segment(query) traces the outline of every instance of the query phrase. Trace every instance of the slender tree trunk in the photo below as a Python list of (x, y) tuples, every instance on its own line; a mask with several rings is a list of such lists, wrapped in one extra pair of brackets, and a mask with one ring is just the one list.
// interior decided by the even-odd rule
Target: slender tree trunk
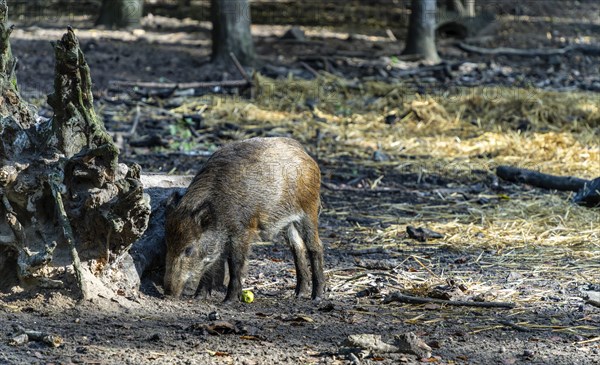
[(435, 46), (436, 6), (436, 0), (412, 0), (412, 9), (409, 21), (409, 27), (406, 46), (403, 53), (409, 55), (419, 55), (429, 62), (439, 62), (440, 59)]
[(112, 28), (125, 28), (135, 26), (140, 24), (140, 21), (143, 14), (143, 0), (103, 0), (100, 12), (100, 15), (96, 22), (96, 25), (101, 25)]
[(248, 0), (211, 0), (211, 18), (213, 27), (212, 34), (212, 61), (230, 63), (230, 58), (229, 53), (232, 52), (243, 65), (252, 65), (255, 59), (255, 53), (250, 28), (251, 21), (250, 16), (250, 10)]

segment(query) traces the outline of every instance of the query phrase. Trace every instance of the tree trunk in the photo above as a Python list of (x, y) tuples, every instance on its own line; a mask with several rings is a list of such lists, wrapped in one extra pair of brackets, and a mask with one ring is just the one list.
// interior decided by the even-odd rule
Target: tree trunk
[(229, 54), (231, 51), (235, 55), (242, 65), (249, 66), (253, 64), (256, 58), (250, 29), (251, 22), (250, 15), (250, 9), (248, 0), (211, 0), (211, 19), (213, 27), (212, 32), (212, 53), (211, 60), (215, 63), (231, 63), (231, 58)]
[[(90, 298), (93, 292), (107, 290), (87, 283), (97, 283), (100, 277), (117, 268), (117, 264), (129, 261), (128, 250), (146, 229), (150, 212), (149, 197), (144, 194), (140, 180), (140, 166), (118, 163), (118, 150), (93, 108), (90, 71), (73, 30), (69, 29), (62, 39), (54, 44), (56, 62), (53, 94), (49, 95), (48, 102), (55, 112), (54, 117), (49, 120), (36, 116), (31, 107), (19, 95), (14, 74), (14, 61), (10, 50), (6, 0), (0, 0), (0, 123), (0, 291), (9, 291), (13, 285), (19, 284), (26, 289), (68, 287), (75, 283), (81, 297)], [(136, 284), (123, 282), (123, 287)]]
[(99, 16), (96, 22), (96, 25), (102, 25), (111, 28), (124, 28), (133, 27), (139, 25), (143, 12), (143, 0), (103, 0)]
[(438, 63), (440, 59), (437, 52), (435, 44), (436, 10), (436, 0), (412, 0), (411, 13), (409, 20), (409, 28), (407, 38), (407, 43), (403, 53), (407, 55), (417, 55), (421, 56), (427, 61), (434, 63)]

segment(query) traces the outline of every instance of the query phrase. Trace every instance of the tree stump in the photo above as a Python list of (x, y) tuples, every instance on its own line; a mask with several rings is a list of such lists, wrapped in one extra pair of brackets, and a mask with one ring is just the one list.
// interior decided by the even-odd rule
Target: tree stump
[(48, 120), (35, 114), (30, 106), (20, 97), (14, 72), (16, 61), (12, 56), (8, 39), (12, 28), (7, 27), (7, 6), (5, 0), (0, 0), (0, 197), (2, 201), (0, 205), (0, 291), (8, 291), (17, 283), (27, 290), (43, 288), (70, 288), (75, 277), (79, 296), (87, 300), (95, 289), (86, 283), (93, 277), (109, 279), (113, 268), (128, 255), (129, 248), (145, 232), (150, 214), (149, 198), (142, 190), (139, 165), (128, 166), (118, 162), (119, 152), (93, 108), (90, 71), (73, 30), (69, 28), (63, 38), (54, 44), (56, 61), (54, 91), (47, 99), (54, 112), (54, 117)]

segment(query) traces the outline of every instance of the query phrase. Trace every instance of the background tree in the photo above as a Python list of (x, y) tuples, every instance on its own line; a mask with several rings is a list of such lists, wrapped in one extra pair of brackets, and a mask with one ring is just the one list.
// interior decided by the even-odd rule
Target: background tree
[(124, 28), (139, 25), (143, 12), (143, 0), (103, 0), (100, 12), (100, 15), (96, 22), (96, 25), (101, 25), (112, 28)]
[(437, 52), (435, 44), (436, 10), (436, 0), (412, 0), (411, 7), (411, 14), (409, 20), (409, 26), (407, 38), (407, 43), (403, 53), (407, 55), (417, 55), (422, 56), (427, 61), (435, 63), (439, 62), (440, 58)]
[(211, 19), (213, 27), (212, 34), (212, 52), (211, 61), (218, 63), (220, 62), (229, 63), (230, 59), (229, 53), (232, 52), (243, 65), (249, 65), (253, 64), (256, 57), (250, 29), (251, 22), (249, 5), (248, 0), (211, 0)]

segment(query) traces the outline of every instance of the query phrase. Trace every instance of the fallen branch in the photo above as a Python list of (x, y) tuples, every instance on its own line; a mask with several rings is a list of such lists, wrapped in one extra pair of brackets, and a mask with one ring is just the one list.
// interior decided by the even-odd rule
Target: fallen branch
[(319, 73), (313, 68), (305, 62), (301, 61), (300, 64), (316, 78), (320, 77), (319, 76)]
[(546, 174), (531, 170), (509, 166), (498, 166), (496, 170), (496, 175), (505, 180), (518, 183), (523, 183), (537, 187), (547, 189), (563, 191), (569, 191), (578, 192), (572, 200), (576, 203), (591, 207), (600, 205), (600, 177), (592, 180), (588, 180), (569, 176), (558, 176)]
[(447, 62), (443, 62), (439, 64), (434, 65), (424, 66), (402, 70), (392, 69), (391, 73), (396, 77), (400, 77), (417, 76), (429, 74), (429, 73), (442, 71), (451, 76), (451, 70), (456, 69), (465, 62), (460, 61), (458, 62), (449, 63)]
[(589, 182), (588, 180), (578, 178), (569, 176), (558, 176), (546, 174), (527, 169), (503, 165), (497, 167), (496, 172), (497, 176), (505, 180), (513, 182), (522, 183), (542, 188), (564, 191), (578, 191), (583, 188), (585, 184)]
[(474, 53), (486, 55), (520, 56), (529, 57), (546, 57), (556, 55), (563, 55), (572, 52), (580, 52), (585, 55), (596, 56), (600, 55), (600, 47), (589, 45), (575, 44), (567, 46), (563, 48), (553, 49), (534, 49), (534, 50), (510, 48), (505, 47), (489, 48), (478, 47), (461, 42), (454, 43), (460, 49), (470, 53)]
[(248, 74), (247, 74), (245, 70), (238, 60), (233, 52), (230, 52), (229, 54), (235, 66), (238, 70), (243, 78), (247, 81), (247, 83), (251, 85), (252, 81)]
[(62, 227), (64, 239), (66, 240), (69, 247), (72, 260), (77, 281), (81, 294), (82, 299), (85, 300), (89, 299), (90, 297), (86, 282), (83, 277), (83, 271), (77, 250), (76, 251), (75, 242), (73, 231), (68, 217), (65, 210), (58, 184), (56, 181), (56, 176), (51, 176), (48, 180), (58, 211), (59, 223)]
[(507, 320), (500, 320), (497, 322), (503, 325), (514, 329), (521, 332), (530, 332), (543, 330), (544, 329), (533, 328), (529, 328), (512, 322)]
[(117, 81), (111, 81), (112, 84), (118, 86), (128, 86), (152, 89), (187, 89), (223, 87), (246, 87), (252, 85), (246, 80), (222, 80), (224, 81), (201, 82), (179, 83), (168, 83), (146, 82)]
[(236, 57), (232, 51), (229, 54), (235, 67), (243, 78), (243, 80), (228, 80), (209, 82), (172, 83), (137, 82), (119, 81), (111, 81), (112, 84), (118, 86), (131, 86), (144, 88), (165, 89), (171, 89), (175, 90), (180, 89), (211, 88), (218, 87), (245, 87), (252, 86), (252, 80)]
[(467, 306), (471, 307), (494, 308), (514, 308), (516, 304), (507, 302), (482, 302), (460, 301), (452, 301), (430, 298), (424, 298), (405, 295), (398, 292), (394, 292), (386, 297), (383, 301), (384, 305), (391, 302), (398, 302), (410, 304), (428, 304), (430, 303), (447, 305), (454, 306)]

